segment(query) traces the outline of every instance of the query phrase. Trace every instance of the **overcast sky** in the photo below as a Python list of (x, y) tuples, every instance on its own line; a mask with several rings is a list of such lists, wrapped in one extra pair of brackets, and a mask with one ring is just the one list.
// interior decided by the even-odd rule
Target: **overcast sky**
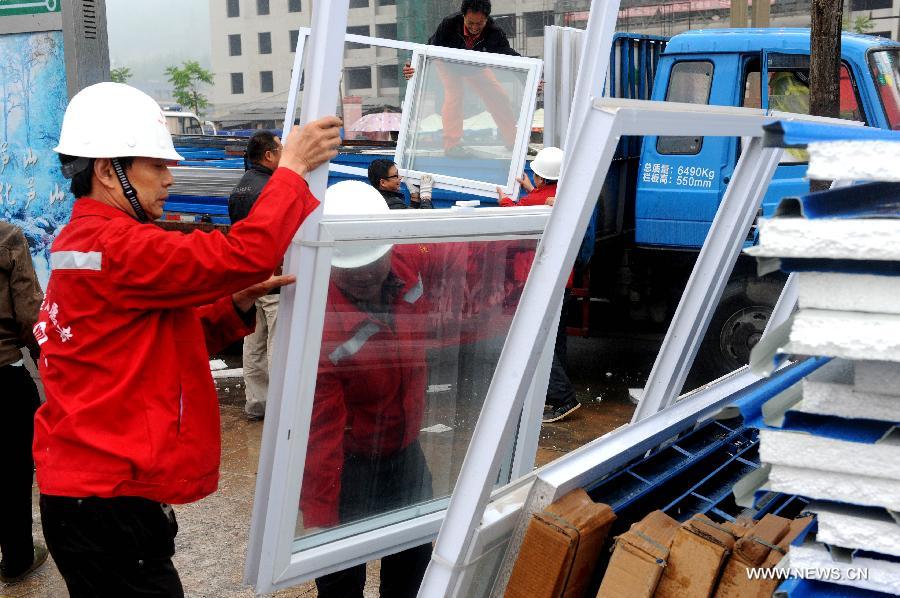
[(168, 99), (167, 92), (170, 87), (164, 73), (166, 66), (182, 63), (187, 60), (197, 60), (207, 69), (210, 64), (209, 0), (106, 0), (107, 22), (111, 64), (113, 68), (125, 66), (132, 70), (133, 76), (129, 83), (149, 93), (158, 99)]

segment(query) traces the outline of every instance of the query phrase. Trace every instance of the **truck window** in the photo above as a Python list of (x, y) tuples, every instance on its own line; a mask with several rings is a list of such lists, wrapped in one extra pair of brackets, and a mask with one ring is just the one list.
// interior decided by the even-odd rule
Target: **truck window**
[[(774, 69), (770, 67), (768, 74), (767, 90), (769, 109), (787, 112), (805, 114), (809, 114), (809, 68)], [(851, 120), (865, 121), (852, 76), (847, 65), (842, 63), (840, 73), (840, 118)], [(759, 90), (760, 73), (758, 61), (751, 61), (748, 65), (743, 103), (743, 107), (760, 107)]]
[[(708, 104), (711, 89), (713, 70), (713, 64), (708, 61), (683, 61), (675, 64), (671, 69), (665, 101), (701, 104)], [(657, 151), (661, 154), (693, 155), (699, 153), (702, 146), (702, 137), (687, 136), (683, 137), (666, 136), (657, 138)]]
[[(809, 114), (809, 57), (805, 55), (770, 55), (768, 77), (766, 89), (769, 110), (803, 114)], [(840, 118), (865, 122), (865, 117), (862, 111), (852, 76), (846, 63), (842, 63), (840, 71)], [(759, 61), (755, 59), (747, 62), (744, 96), (742, 106), (761, 108), (760, 91), (760, 70)], [(781, 163), (801, 163), (809, 160), (806, 150), (795, 148), (784, 151)]]
[(891, 130), (900, 130), (900, 71), (898, 71), (898, 63), (900, 63), (900, 50), (895, 48), (890, 50), (874, 51), (869, 54), (868, 59), (870, 70), (884, 110), (887, 121)]

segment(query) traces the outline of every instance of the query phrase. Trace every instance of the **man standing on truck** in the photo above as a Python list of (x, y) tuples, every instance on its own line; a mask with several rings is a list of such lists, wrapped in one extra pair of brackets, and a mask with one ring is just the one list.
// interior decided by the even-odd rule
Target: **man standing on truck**
[[(445, 92), (441, 111), (443, 127), (443, 143), (445, 153), (451, 157), (468, 157), (468, 153), (460, 144), (463, 133), (463, 116), (464, 84), (478, 94), (496, 123), (504, 143), (510, 148), (514, 145), (516, 137), (516, 117), (513, 112), (509, 96), (489, 68), (480, 70), (476, 76), (461, 76), (445, 63), (437, 63), (437, 71)], [(490, 16), (492, 7), (490, 0), (463, 0), (459, 13), (444, 18), (428, 41), (428, 45), (518, 56), (518, 52), (512, 49), (506, 35)], [(416, 72), (408, 62), (403, 69), (404, 76), (408, 81)]]
[[(256, 300), (256, 329), (244, 338), (242, 356), (243, 376), (245, 384), (245, 413), (250, 422), (264, 419), (271, 357), (279, 299), (279, 289), (275, 289)], [(263, 189), (278, 166), (283, 147), (279, 138), (269, 131), (262, 130), (253, 134), (248, 142), (245, 156), (247, 170), (233, 190), (228, 201), (229, 216), (233, 225), (247, 217)]]
[(183, 596), (182, 584), (172, 562), (177, 525), (171, 505), (195, 501), (217, 490), (220, 456), (219, 410), (207, 355), (253, 330), (254, 301), (274, 288), (294, 282), (291, 276), (271, 276), (301, 223), (318, 205), (302, 176), (338, 154), (340, 120), (330, 116), (291, 132), (280, 164), (250, 215), (224, 235), (218, 232), (185, 234), (165, 231), (150, 222), (160, 217), (173, 179), (167, 165), (179, 159), (159, 107), (151, 97), (125, 84), (101, 83), (83, 89), (72, 98), (65, 113), (57, 152), (76, 199), (70, 221), (51, 247), (51, 276), (34, 332), (41, 349), (40, 371), (48, 400), (36, 413), (34, 449), (44, 537), (71, 596)]
[(33, 359), (38, 360), (39, 349), (31, 330), (37, 319), (42, 293), (33, 267), (31, 255), (24, 234), (16, 226), (0, 221), (0, 383), (4, 396), (2, 401), (3, 415), (0, 419), (0, 453), (3, 459), (3, 489), (0, 493), (0, 582), (13, 583), (20, 581), (44, 563), (48, 553), (46, 547), (35, 543), (32, 534), (32, 497), (33, 463), (31, 449), (34, 426), (34, 414), (39, 404), (39, 394), (33, 379), (23, 363), (22, 348), (27, 347)]

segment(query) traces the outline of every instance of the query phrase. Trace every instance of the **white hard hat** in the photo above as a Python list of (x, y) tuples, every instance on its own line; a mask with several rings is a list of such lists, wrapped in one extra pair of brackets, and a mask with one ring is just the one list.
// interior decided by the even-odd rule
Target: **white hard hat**
[(556, 147), (546, 147), (539, 151), (531, 164), (532, 171), (544, 179), (555, 181), (559, 179), (564, 155), (563, 151)]
[(94, 158), (142, 157), (176, 161), (185, 159), (176, 152), (160, 106), (148, 95), (133, 87), (119, 83), (105, 82), (88, 86), (76, 94), (69, 103), (64, 116), (59, 143), (53, 151), (75, 157)]
[[(356, 180), (346, 180), (337, 183), (328, 188), (326, 192), (323, 208), (324, 215), (354, 215), (359, 216), (388, 213), (390, 210), (381, 193), (369, 184)], [(332, 266), (339, 268), (358, 268), (375, 262), (387, 253), (391, 248), (392, 244), (364, 245), (352, 245), (344, 243), (336, 245), (333, 253)]]

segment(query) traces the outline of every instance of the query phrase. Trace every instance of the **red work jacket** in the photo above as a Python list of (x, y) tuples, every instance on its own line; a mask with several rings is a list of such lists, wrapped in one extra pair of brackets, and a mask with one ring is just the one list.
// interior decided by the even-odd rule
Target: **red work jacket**
[(230, 295), (267, 278), (279, 264), (298, 226), (318, 204), (301, 177), (284, 168), (277, 170), (247, 218), (234, 226), (229, 234), (167, 232), (151, 224), (141, 224), (121, 210), (85, 197), (76, 201), (70, 221), (51, 247), (51, 276), (34, 334), (41, 345), (40, 371), (48, 399), (36, 414), (34, 452), (39, 488), (43, 494), (74, 497), (136, 496), (170, 504), (195, 501), (216, 490), (220, 457), (219, 407), (207, 356), (250, 331), (236, 313)]
[(344, 455), (348, 453), (372, 459), (393, 454), (405, 448), (417, 439), (422, 425), (427, 378), (426, 351), (431, 347), (461, 343), (464, 335), (459, 323), (464, 314), (463, 283), (467, 257), (462, 248), (439, 245), (397, 245), (392, 250), (392, 281), (397, 286), (394, 298), (387, 307), (391, 317), (386, 321), (361, 309), (331, 282), (328, 293), (318, 374), (301, 495), (301, 505), (305, 527), (331, 526), (339, 523), (338, 510)]
[(548, 198), (556, 196), (557, 188), (557, 183), (553, 182), (539, 189), (535, 189), (523, 197), (517, 203), (508, 197), (504, 196), (499, 199), (499, 205), (503, 207), (524, 206), (538, 206), (545, 205)]

